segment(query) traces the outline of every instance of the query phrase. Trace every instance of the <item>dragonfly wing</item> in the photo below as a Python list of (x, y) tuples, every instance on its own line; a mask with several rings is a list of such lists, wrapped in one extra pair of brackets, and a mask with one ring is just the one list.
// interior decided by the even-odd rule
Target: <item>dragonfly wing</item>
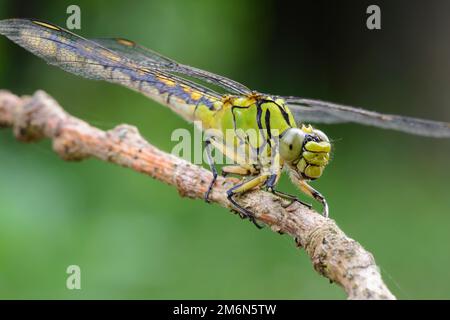
[(125, 56), (131, 60), (137, 61), (143, 66), (150, 67), (171, 68), (178, 64), (178, 63), (169, 58), (162, 55), (150, 49), (145, 48), (137, 44), (133, 41), (127, 39), (121, 38), (93, 38), (89, 40), (98, 44), (104, 47), (120, 53)]
[(335, 123), (352, 122), (386, 129), (390, 129), (418, 135), (441, 138), (450, 138), (450, 123), (415, 118), (403, 116), (379, 113), (363, 109), (316, 100), (293, 97), (282, 97), (286, 102), (297, 121), (302, 122), (308, 121), (319, 123)]
[(104, 66), (116, 66), (120, 65), (120, 58), (115, 55), (110, 51), (72, 33), (46, 22), (23, 19), (10, 19), (0, 21), (0, 34), (4, 35), (21, 46), (42, 58), (50, 64), (55, 65), (67, 71), (87, 78), (101, 80), (105, 79), (105, 75), (102, 71)]
[[(125, 55), (112, 49), (105, 47), (98, 43), (81, 37), (68, 31), (46, 22), (24, 19), (9, 19), (0, 21), (0, 33), (6, 36), (21, 46), (42, 58), (50, 64), (55, 65), (71, 73), (87, 78), (118, 83), (138, 91), (144, 82), (162, 92), (172, 92), (176, 91), (183, 95), (183, 88), (190, 88), (196, 90), (204, 95), (220, 99), (221, 95), (208, 88), (193, 82), (152, 67), (145, 68), (134, 61), (130, 55)], [(162, 77), (166, 81), (161, 81)]]
[(142, 66), (180, 75), (184, 75), (192, 77), (223, 88), (231, 93), (240, 94), (247, 94), (251, 92), (251, 90), (245, 86), (235, 81), (225, 77), (203, 70), (193, 67), (181, 64), (154, 51), (144, 47), (132, 41), (121, 38), (108, 38), (106, 39), (91, 39), (91, 41), (95, 42), (106, 48), (108, 48), (116, 52), (120, 52), (124, 56)]

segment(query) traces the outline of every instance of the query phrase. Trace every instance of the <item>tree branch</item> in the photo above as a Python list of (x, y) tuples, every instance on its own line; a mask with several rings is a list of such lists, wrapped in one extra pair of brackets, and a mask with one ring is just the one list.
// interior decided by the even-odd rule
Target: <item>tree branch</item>
[[(117, 164), (147, 175), (177, 188), (181, 196), (202, 200), (212, 178), (211, 172), (172, 155), (159, 150), (142, 138), (136, 128), (128, 125), (120, 125), (110, 131), (102, 131), (68, 114), (52, 98), (42, 91), (38, 91), (31, 97), (18, 97), (6, 91), (0, 91), (0, 127), (12, 127), (16, 138), (21, 141), (30, 142), (45, 138), (52, 139), (54, 151), (64, 160), (78, 161), (90, 157)], [(257, 220), (269, 226), (273, 231), (288, 234), (293, 237), (299, 247), (303, 247), (309, 256), (316, 271), (342, 287), (350, 299), (396, 299), (383, 282), (378, 268), (375, 263), (373, 256), (358, 243), (344, 234), (332, 219), (327, 219), (316, 212), (296, 203), (287, 208), (283, 207), (284, 200), (262, 190), (255, 190), (246, 193), (239, 198), (239, 203), (255, 212)], [(232, 209), (226, 197), (226, 190), (236, 183), (238, 179), (219, 177), (210, 196), (210, 201), (226, 208)]]

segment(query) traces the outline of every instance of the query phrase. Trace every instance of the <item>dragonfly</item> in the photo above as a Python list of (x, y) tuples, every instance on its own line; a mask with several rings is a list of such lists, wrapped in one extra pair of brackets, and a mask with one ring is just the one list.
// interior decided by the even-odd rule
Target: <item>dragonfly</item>
[[(277, 190), (276, 186), (283, 169), (287, 171), (293, 182), (303, 193), (322, 204), (322, 214), (328, 218), (329, 210), (326, 198), (309, 183), (321, 177), (325, 168), (329, 162), (332, 145), (326, 134), (308, 123), (341, 123), (350, 122), (419, 135), (438, 138), (450, 138), (450, 123), (420, 119), (404, 116), (380, 113), (363, 109), (323, 101), (292, 96), (270, 95), (251, 90), (244, 85), (223, 76), (180, 63), (125, 38), (87, 39), (48, 22), (28, 19), (8, 19), (0, 21), (0, 33), (27, 50), (40, 57), (49, 63), (69, 72), (89, 79), (102, 80), (128, 87), (168, 107), (188, 121), (201, 124), (202, 130), (213, 129), (214, 133), (208, 134), (204, 146), (213, 178), (204, 196), (207, 202), (218, 175), (212, 152), (214, 148), (233, 161), (233, 165), (223, 166), (222, 173), (242, 176), (241, 181), (226, 191), (228, 200), (240, 215), (249, 219), (258, 226), (253, 212), (239, 203), (239, 195), (256, 188), (263, 188), (289, 201), (289, 205), (296, 201), (308, 206), (312, 206), (291, 195)], [(211, 85), (226, 90), (225, 95), (212, 89)], [(236, 152), (236, 146), (241, 147), (242, 152)], [(250, 130), (258, 133), (254, 135), (249, 134)]]

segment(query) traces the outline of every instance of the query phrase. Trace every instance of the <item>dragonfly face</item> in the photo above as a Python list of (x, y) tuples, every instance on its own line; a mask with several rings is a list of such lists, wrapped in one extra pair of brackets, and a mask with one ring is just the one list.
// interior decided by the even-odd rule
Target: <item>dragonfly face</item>
[(331, 150), (331, 145), (327, 136), (321, 131), (310, 126), (302, 126), (301, 129), (297, 128), (289, 128), (280, 139), (280, 156), (287, 164), (290, 170), (296, 172), (299, 178), (310, 180), (318, 179), (322, 174), (325, 167), (328, 163)]

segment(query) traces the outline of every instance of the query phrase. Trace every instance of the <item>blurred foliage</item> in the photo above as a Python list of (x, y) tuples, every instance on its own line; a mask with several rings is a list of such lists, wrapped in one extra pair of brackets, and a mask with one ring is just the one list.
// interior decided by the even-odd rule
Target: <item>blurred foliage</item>
[[(0, 298), (87, 298), (186, 299), (209, 298), (339, 299), (346, 297), (342, 291), (314, 272), (306, 254), (295, 248), (293, 240), (266, 230), (261, 231), (219, 207), (181, 198), (174, 189), (134, 172), (94, 160), (74, 164), (61, 161), (52, 151), (48, 141), (27, 145), (15, 141), (9, 129), (0, 132)], [(185, 63), (228, 76), (260, 91), (305, 96), (363, 106), (381, 111), (429, 118), (450, 120), (450, 48), (448, 44), (448, 3), (437, 0), (403, 9), (407, 1), (382, 2), (382, 31), (372, 32), (365, 29), (365, 1), (334, 2), (330, 1), (304, 1), (291, 8), (276, 2), (228, 0), (224, 1), (45, 1), (33, 2), (0, 0), (0, 19), (15, 17), (34, 17), (65, 26), (67, 5), (76, 3), (82, 8), (82, 29), (77, 33), (89, 37), (121, 36), (132, 39)], [(334, 140), (334, 158), (323, 178), (313, 184), (328, 198), (332, 216), (345, 231), (373, 253), (390, 288), (400, 298), (450, 298), (450, 253), (449, 142), (353, 125), (321, 126)], [(50, 66), (1, 37), (0, 42), (0, 87), (18, 94), (28, 94), (43, 88), (72, 114), (104, 129), (123, 123), (134, 124), (153, 144), (169, 152), (174, 144), (169, 137), (175, 128), (190, 126), (167, 109), (129, 90), (109, 84), (81, 79)], [(68, 291), (65, 286), (67, 265), (79, 264), (82, 274), (82, 290)], [(283, 177), (280, 189), (293, 193), (298, 191)], [(407, 23), (420, 17), (421, 24)]]

